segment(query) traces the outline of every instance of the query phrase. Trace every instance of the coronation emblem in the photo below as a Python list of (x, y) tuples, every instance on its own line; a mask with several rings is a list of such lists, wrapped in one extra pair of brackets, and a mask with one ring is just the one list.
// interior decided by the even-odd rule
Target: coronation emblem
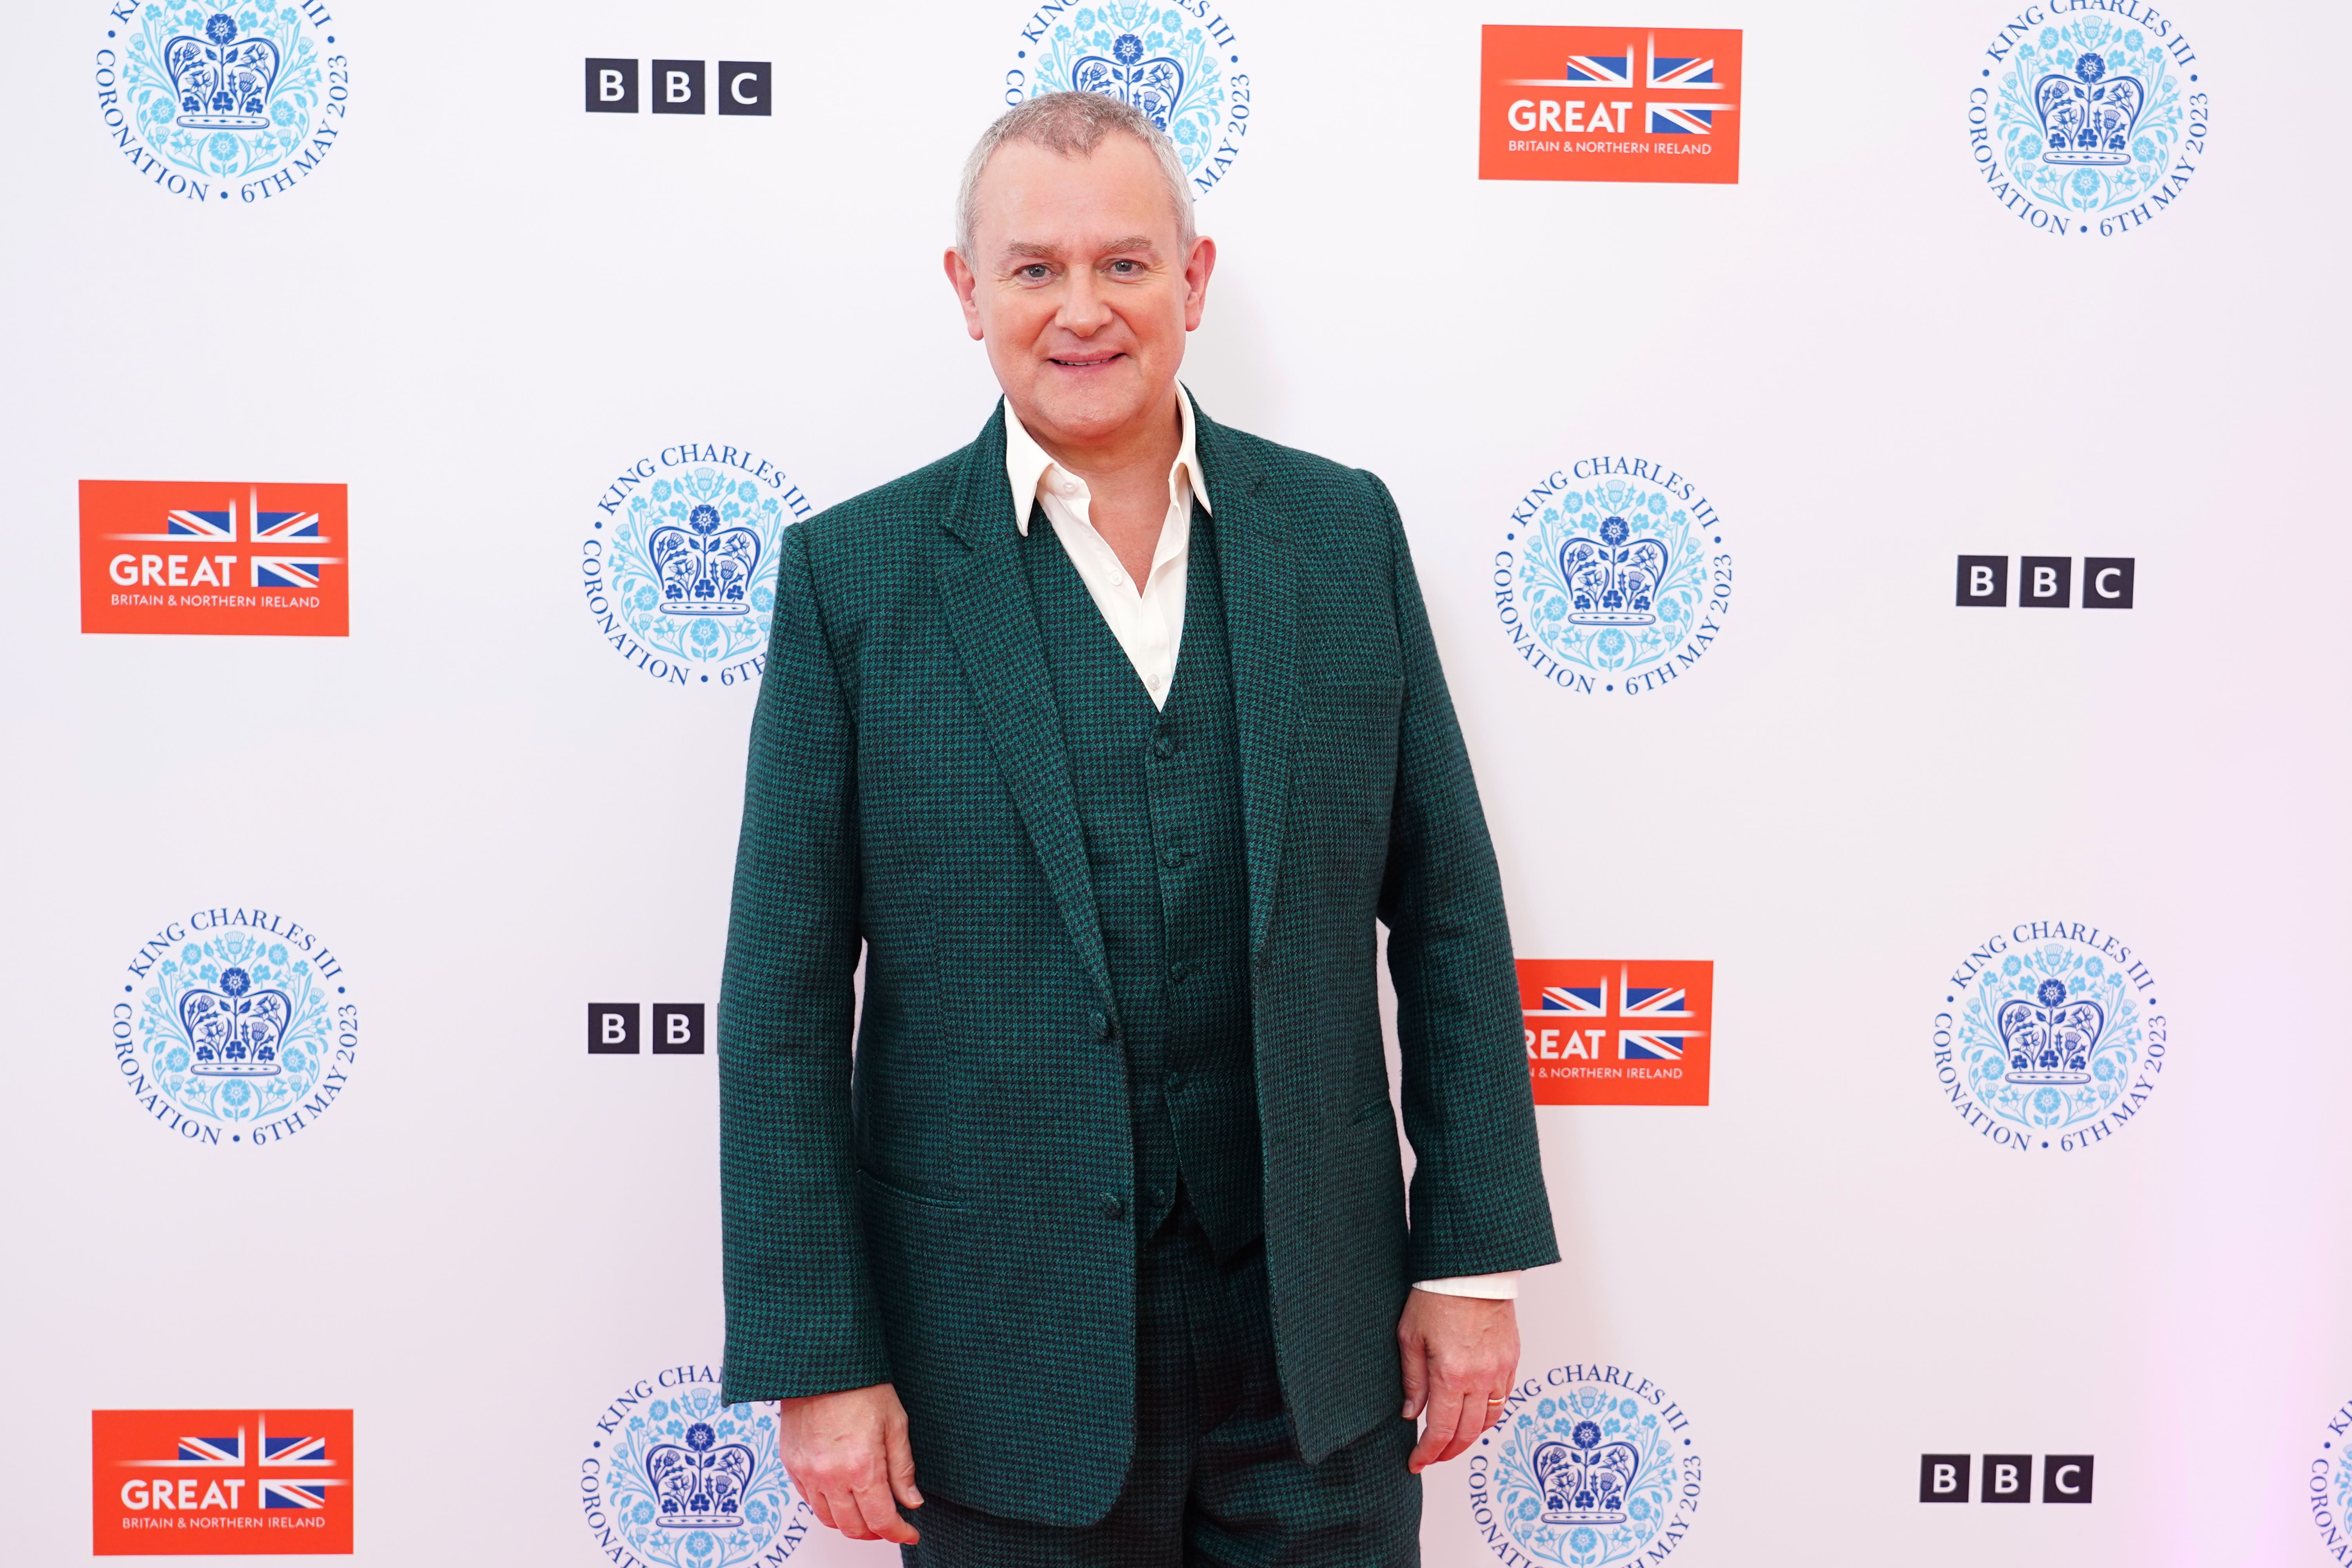
[(335, 25), (322, 0), (295, 0), (294, 4), (216, 9), (208, 5), (115, 4), (107, 9), (92, 70), (98, 107), (110, 142), (139, 174), (170, 194), (198, 202), (257, 202), (285, 192), (317, 171), (338, 141), (350, 103), (351, 63), (327, 28)]
[(1142, 112), (1173, 142), (1196, 199), (1221, 182), (1244, 145), (1253, 107), (1253, 86), (1229, 11), (1197, 0), (1104, 0), (1097, 5), (1070, 6), (1055, 0), (1033, 11), (1023, 25), (1003, 79), (1003, 102), (1010, 107), (1044, 93), (1074, 90), (1108, 96)]
[(2210, 108), (2200, 59), (2175, 22), (2150, 11), (2137, 17), (2078, 13), (2066, 19), (2031, 5), (2000, 29), (1978, 60), (1969, 100), (1968, 123), (1971, 155), (1989, 192), (2021, 222), (2053, 237), (2115, 236), (2141, 226), (2180, 198), (2204, 159)]

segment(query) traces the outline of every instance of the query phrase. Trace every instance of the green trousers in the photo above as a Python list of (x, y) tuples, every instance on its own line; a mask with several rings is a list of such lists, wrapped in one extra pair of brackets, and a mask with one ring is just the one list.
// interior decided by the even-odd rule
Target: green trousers
[(1139, 1338), (1136, 1449), (1124, 1488), (1107, 1518), (1094, 1525), (1072, 1528), (1002, 1519), (935, 1496), (908, 1516), (921, 1532), (920, 1545), (902, 1549), (906, 1568), (1408, 1568), (1419, 1564), (1420, 1479), (1405, 1468), (1416, 1435), (1413, 1422), (1391, 1418), (1310, 1468), (1298, 1458), (1276, 1372), (1262, 1244), (1221, 1268), (1181, 1194), (1173, 1212), (1140, 1251), (1137, 1285)]

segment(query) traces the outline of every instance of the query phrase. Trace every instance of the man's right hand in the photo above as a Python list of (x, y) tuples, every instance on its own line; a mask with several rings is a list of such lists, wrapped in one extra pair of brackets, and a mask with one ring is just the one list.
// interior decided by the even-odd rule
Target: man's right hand
[(923, 1500), (916, 1483), (906, 1415), (891, 1384), (781, 1400), (780, 1450), (788, 1474), (820, 1521), (854, 1540), (885, 1540), (908, 1546), (919, 1542), (919, 1532), (898, 1514), (897, 1503), (917, 1510)]

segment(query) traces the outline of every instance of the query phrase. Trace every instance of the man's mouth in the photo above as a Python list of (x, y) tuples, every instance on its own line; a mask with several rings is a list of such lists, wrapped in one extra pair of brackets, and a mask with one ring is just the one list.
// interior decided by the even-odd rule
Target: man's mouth
[(1127, 356), (1119, 353), (1088, 356), (1049, 356), (1048, 363), (1063, 368), (1084, 371), (1102, 368)]

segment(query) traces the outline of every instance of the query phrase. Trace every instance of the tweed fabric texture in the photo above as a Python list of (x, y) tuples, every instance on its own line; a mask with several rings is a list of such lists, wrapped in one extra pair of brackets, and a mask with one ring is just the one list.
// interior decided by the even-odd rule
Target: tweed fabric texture
[(1248, 1008), (1246, 849), (1228, 655), (1211, 519), (1195, 509), (1185, 620), (1165, 709), (1155, 707), (1057, 537), (1034, 530), (1020, 547), (1041, 629), (1091, 871), (1093, 892), (1128, 1056), (1139, 1236), (1151, 1236), (1170, 1213), (1181, 1177), (1195, 1215), (1224, 1257), (1259, 1235), (1261, 1172)]
[[(1066, 750), (1006, 486), (1001, 416), (965, 450), (786, 531), (751, 752), (719, 1024), (728, 1399), (767, 1399), (894, 1381), (905, 1404), (926, 1490), (1003, 1516), (1075, 1525), (1102, 1519), (1123, 1487), (1135, 1441), (1137, 1185), (1129, 1068)], [(1375, 1426), (1402, 1403), (1394, 1327), (1411, 1280), (1520, 1269), (1557, 1258), (1538, 1152), (1508, 933), (1493, 854), (1393, 503), (1378, 479), (1220, 426), (1201, 415), (1196, 440), (1215, 517), (1245, 828), (1250, 1000), (1269, 1300), (1281, 1385), (1300, 1455), (1312, 1463)], [(1409, 1225), (1372, 974), (1375, 919), (1387, 923), (1403, 1064), (1402, 1119), (1417, 1154)], [(866, 982), (852, 1076), (853, 980), (863, 942)]]
[(1109, 1513), (1095, 1525), (1069, 1527), (1004, 1519), (929, 1494), (923, 1509), (902, 1511), (922, 1533), (918, 1546), (901, 1549), (905, 1568), (1410, 1568), (1418, 1563), (1423, 1484), (1405, 1463), (1416, 1436), (1413, 1423), (1392, 1416), (1312, 1467), (1301, 1460), (1282, 1400), (1267, 1308), (1262, 1248), (1253, 1246), (1223, 1264), (1181, 1198), (1169, 1223), (1145, 1247), (1139, 1264), (1137, 1446), (1127, 1480)]

